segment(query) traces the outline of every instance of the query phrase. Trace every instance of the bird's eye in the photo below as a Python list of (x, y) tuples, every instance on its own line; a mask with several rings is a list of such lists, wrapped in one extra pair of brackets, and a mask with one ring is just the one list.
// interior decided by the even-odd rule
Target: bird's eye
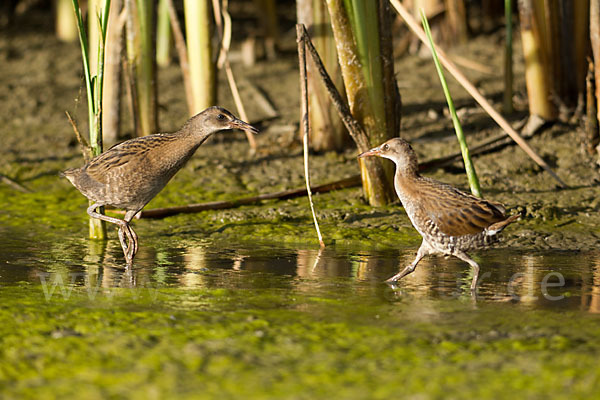
[(389, 149), (389, 145), (388, 144), (384, 144), (383, 146), (383, 150), (386, 151), (390, 150)]
[(222, 114), (218, 114), (216, 118), (221, 121), (225, 119), (225, 116)]

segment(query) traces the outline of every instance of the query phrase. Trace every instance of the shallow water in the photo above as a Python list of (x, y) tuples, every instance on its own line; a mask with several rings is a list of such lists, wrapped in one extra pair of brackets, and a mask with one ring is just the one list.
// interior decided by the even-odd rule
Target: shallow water
[(473, 275), (470, 266), (457, 259), (438, 256), (425, 258), (413, 273), (392, 287), (382, 282), (411, 262), (417, 249), (408, 247), (397, 250), (353, 249), (342, 246), (330, 246), (326, 248), (278, 246), (272, 244), (222, 243), (190, 239), (180, 240), (164, 237), (152, 243), (143, 242), (132, 269), (126, 268), (118, 241), (98, 242), (80, 238), (71, 238), (50, 242), (34, 237), (27, 238), (5, 228), (3, 245), (0, 249), (0, 286), (23, 282), (53, 286), (90, 287), (91, 282), (102, 288), (220, 288), (224, 289), (277, 288), (307, 291), (332, 291), (328, 294), (335, 297), (339, 287), (351, 288), (360, 292), (369, 287), (369, 296), (392, 302), (402, 298), (433, 298), (458, 299), (468, 297), (478, 301), (508, 303), (519, 307), (600, 312), (600, 251), (538, 251), (492, 249), (475, 253), (481, 269), (476, 296), (471, 296), (468, 287)]
[(513, 398), (516, 390), (525, 398), (588, 398), (600, 393), (600, 374), (598, 370), (600, 318), (600, 252), (538, 252), (496, 249), (475, 253), (482, 270), (476, 296), (470, 293), (471, 270), (467, 264), (453, 258), (433, 257), (423, 259), (415, 272), (393, 287), (382, 282), (411, 261), (417, 248), (409, 245), (394, 251), (330, 246), (322, 250), (307, 246), (213, 242), (167, 235), (145, 235), (133, 269), (125, 269), (119, 241), (98, 242), (72, 237), (56, 239), (51, 232), (28, 233), (5, 226), (0, 231), (4, 241), (0, 249), (0, 333), (3, 344), (0, 353), (0, 381), (12, 382), (2, 390), (8, 397), (87, 398), (119, 397), (140, 398), (182, 397), (187, 398), (357, 398)]

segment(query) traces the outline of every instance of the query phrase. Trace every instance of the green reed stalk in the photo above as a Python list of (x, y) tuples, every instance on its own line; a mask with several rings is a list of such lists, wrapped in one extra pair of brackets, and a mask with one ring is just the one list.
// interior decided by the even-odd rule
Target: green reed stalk
[(512, 16), (512, 0), (505, 0), (505, 27), (506, 31), (505, 46), (505, 59), (504, 82), (505, 86), (504, 90), (503, 107), (505, 113), (509, 114), (514, 111), (513, 103), (512, 99), (513, 95), (513, 53)]
[(442, 67), (438, 58), (428, 22), (424, 12), (422, 10), (421, 14), (423, 27), (428, 37), (433, 58), (444, 92), (452, 119), (458, 141), (459, 142), (468, 179), (472, 194), (478, 197), (481, 197), (481, 192), (479, 183), (474, 166), (470, 157), (469, 150), (464, 135), (461, 124), (458, 118), (450, 92), (446, 82)]
[[(103, 0), (103, 6), (100, 13), (97, 17), (100, 30), (100, 39), (98, 43), (97, 49), (90, 49), (97, 52), (97, 75), (92, 76), (90, 71), (88, 41), (78, 0), (72, 0), (74, 12), (77, 20), (79, 38), (82, 52), (82, 57), (86, 86), (88, 105), (89, 135), (90, 156), (96, 156), (102, 153), (102, 91), (104, 75), (104, 59), (106, 35), (110, 5), (110, 0)], [(99, 220), (94, 218), (90, 218), (89, 231), (90, 238), (101, 239), (106, 239), (106, 229), (104, 221)], [(104, 212), (101, 208), (100, 212)]]

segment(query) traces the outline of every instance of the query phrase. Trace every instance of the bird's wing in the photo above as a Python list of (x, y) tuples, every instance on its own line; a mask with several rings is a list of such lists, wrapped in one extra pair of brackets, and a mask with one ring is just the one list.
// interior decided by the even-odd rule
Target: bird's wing
[(505, 219), (505, 208), (501, 204), (484, 200), (463, 192), (448, 185), (438, 183), (437, 187), (443, 192), (443, 196), (436, 195), (436, 190), (430, 191), (423, 194), (421, 204), (421, 210), (430, 221), (443, 233), (450, 236), (459, 236), (478, 233), (495, 223)]
[(99, 182), (103, 183), (107, 183), (111, 176), (118, 174), (129, 163), (135, 160), (139, 160), (150, 150), (146, 143), (152, 135), (149, 136), (141, 137), (118, 144), (91, 160), (85, 167), (85, 171), (90, 177)]

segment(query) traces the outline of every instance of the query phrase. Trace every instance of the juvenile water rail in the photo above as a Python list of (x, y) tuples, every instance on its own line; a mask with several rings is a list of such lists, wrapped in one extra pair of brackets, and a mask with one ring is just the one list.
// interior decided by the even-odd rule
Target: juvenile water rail
[[(211, 107), (189, 119), (177, 132), (156, 134), (130, 139), (114, 146), (91, 160), (85, 165), (79, 168), (67, 169), (62, 174), (85, 196), (94, 203), (87, 210), (89, 216), (119, 225), (118, 235), (127, 263), (131, 264), (138, 249), (138, 237), (130, 225), (131, 220), (144, 206), (162, 190), (169, 181), (185, 164), (192, 156), (201, 144), (205, 142), (211, 135), (222, 130), (239, 129), (256, 133), (258, 129), (238, 119), (231, 112), (219, 107)], [(124, 218), (120, 219), (106, 216), (96, 212), (97, 207), (109, 205), (126, 210)]]
[(411, 222), (423, 239), (422, 243), (413, 262), (386, 282), (394, 282), (413, 272), (419, 262), (424, 256), (434, 254), (452, 255), (470, 264), (474, 271), (470, 290), (475, 290), (479, 272), (479, 265), (467, 255), (466, 251), (487, 246), (497, 240), (497, 235), (508, 225), (518, 219), (519, 215), (507, 216), (505, 207), (501, 204), (475, 197), (449, 185), (420, 175), (418, 171), (418, 162), (416, 154), (408, 142), (400, 138), (393, 138), (381, 145), (359, 155), (359, 157), (378, 156), (392, 160), (396, 165), (394, 183), (397, 194), (401, 201)]

